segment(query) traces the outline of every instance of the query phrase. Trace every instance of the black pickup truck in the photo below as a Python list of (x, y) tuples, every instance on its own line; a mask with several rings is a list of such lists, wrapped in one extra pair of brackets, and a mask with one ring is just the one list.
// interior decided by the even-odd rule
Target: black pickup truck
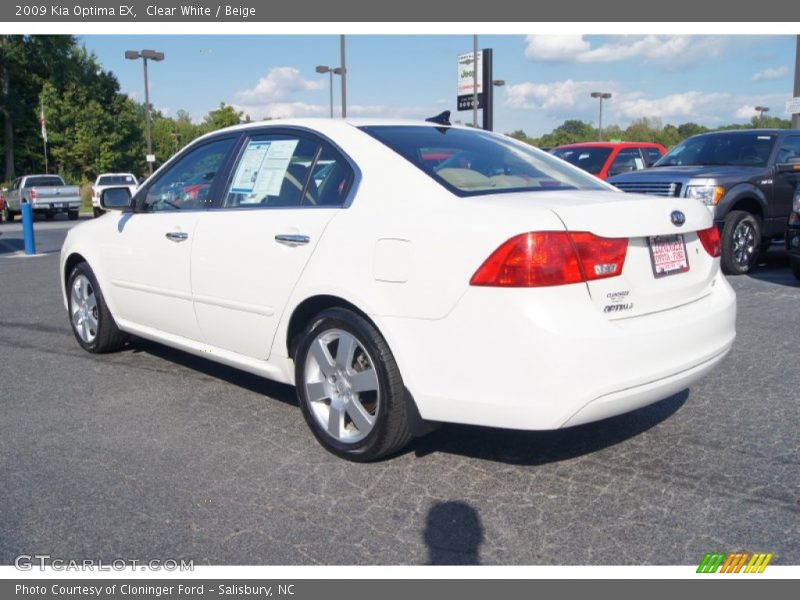
[(784, 236), (795, 190), (795, 177), (789, 175), (794, 165), (800, 162), (800, 130), (762, 129), (722, 131), (702, 134), (684, 140), (650, 168), (612, 177), (608, 181), (623, 191), (670, 197), (690, 197), (707, 204), (721, 233), (723, 271), (734, 275), (747, 273), (757, 262), (759, 252), (769, 246), (773, 239)]

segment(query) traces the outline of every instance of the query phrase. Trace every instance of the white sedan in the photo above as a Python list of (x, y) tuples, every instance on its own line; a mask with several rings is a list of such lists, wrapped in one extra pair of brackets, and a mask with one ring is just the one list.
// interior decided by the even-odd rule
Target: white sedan
[(723, 358), (735, 340), (735, 295), (719, 268), (719, 235), (705, 206), (691, 199), (642, 197), (623, 193), (555, 157), (501, 135), (429, 122), (307, 120), (238, 125), (197, 139), (160, 168), (130, 199), (123, 188), (107, 188), (101, 201), (108, 214), (70, 230), (61, 252), (62, 290), (75, 337), (84, 350), (98, 353), (121, 349), (130, 333), (296, 387), (302, 413), (315, 436), (326, 449), (349, 460), (370, 461), (396, 451), (433, 421), (532, 430), (563, 428), (607, 418), (659, 401), (689, 387)]

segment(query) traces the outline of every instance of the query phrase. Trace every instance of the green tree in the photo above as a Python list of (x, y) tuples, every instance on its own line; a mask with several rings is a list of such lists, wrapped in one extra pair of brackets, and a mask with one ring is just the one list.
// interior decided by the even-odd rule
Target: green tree
[(206, 116), (201, 126), (202, 132), (205, 133), (246, 122), (250, 121), (250, 117), (241, 111), (236, 111), (234, 107), (221, 102), (219, 108), (211, 111)]

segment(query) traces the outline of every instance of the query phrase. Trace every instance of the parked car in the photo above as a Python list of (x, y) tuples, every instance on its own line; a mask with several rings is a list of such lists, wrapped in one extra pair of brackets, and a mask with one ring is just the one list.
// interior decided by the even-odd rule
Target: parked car
[(549, 151), (554, 155), (602, 179), (623, 173), (640, 170), (652, 166), (666, 153), (666, 149), (660, 144), (644, 142), (587, 142), (560, 146)]
[(781, 170), (795, 183), (795, 191), (793, 199), (791, 212), (789, 216), (785, 240), (787, 253), (788, 253), (792, 272), (796, 279), (800, 282), (800, 160), (782, 166)]
[(608, 181), (623, 191), (671, 197), (695, 198), (707, 206), (721, 232), (722, 244), (722, 269), (729, 274), (736, 275), (748, 273), (757, 263), (759, 253), (784, 235), (795, 186), (776, 166), (800, 157), (800, 133), (795, 130), (760, 129), (723, 131), (702, 134), (686, 139), (674, 148), (650, 169), (613, 177)]
[(5, 195), (7, 191), (7, 188), (0, 188), (0, 222), (5, 221), (5, 205), (6, 207)]
[(105, 173), (98, 176), (94, 184), (91, 189), (92, 192), (91, 197), (94, 217), (98, 217), (104, 212), (100, 206), (99, 199), (103, 190), (109, 187), (113, 187), (124, 186), (128, 188), (132, 196), (138, 187), (138, 182), (135, 176), (130, 173)]
[[(442, 421), (529, 430), (570, 427), (633, 410), (680, 392), (715, 366), (729, 350), (735, 335), (735, 295), (719, 269), (718, 233), (707, 210), (696, 201), (643, 202), (552, 156), (513, 139), (486, 131), (421, 122), (302, 119), (242, 125), (211, 133), (191, 143), (152, 175), (130, 200), (127, 187), (106, 188), (100, 206), (117, 211), (69, 230), (61, 252), (60, 273), (65, 305), (78, 345), (94, 354), (116, 350), (133, 334), (297, 387), (301, 410), (313, 434), (327, 450), (353, 461), (372, 460), (396, 451), (433, 422)], [(212, 173), (202, 206), (182, 211), (173, 194), (176, 184), (202, 173)], [(447, 157), (431, 167), (430, 148)]]
[(71, 220), (78, 220), (81, 199), (79, 186), (66, 185), (60, 175), (41, 174), (43, 175), (30, 175), (17, 178), (11, 188), (6, 195), (5, 221), (13, 221), (16, 216), (21, 214), (21, 204), (30, 203), (35, 214), (42, 214), (48, 219), (52, 219), (57, 213), (66, 213)]

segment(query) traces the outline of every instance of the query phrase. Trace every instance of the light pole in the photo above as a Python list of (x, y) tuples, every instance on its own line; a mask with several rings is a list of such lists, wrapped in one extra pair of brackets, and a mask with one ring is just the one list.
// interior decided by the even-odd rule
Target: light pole
[(320, 65), (315, 68), (316, 72), (320, 74), (328, 73), (330, 77), (329, 85), (330, 103), (330, 118), (333, 118), (333, 74), (342, 75), (342, 69), (337, 67), (336, 68), (327, 66)]
[(759, 125), (763, 127), (763, 121), (764, 113), (768, 112), (770, 110), (769, 107), (763, 106), (757, 106), (753, 109), (758, 112), (759, 112)]
[(611, 98), (613, 94), (606, 92), (592, 92), (590, 97), (599, 99), (599, 114), (598, 137), (602, 142), (602, 111), (603, 101)]
[[(795, 72), (794, 81), (793, 97), (800, 97), (800, 35), (797, 35), (796, 42)], [(796, 129), (800, 129), (800, 113), (791, 114), (792, 128)]]
[(158, 61), (162, 61), (165, 57), (164, 53), (151, 50), (133, 51), (129, 50), (125, 52), (125, 58), (131, 60), (136, 60), (140, 58), (143, 60), (144, 70), (145, 106), (147, 151), (148, 174), (152, 176), (153, 168), (152, 162), (154, 158), (152, 152), (151, 125), (151, 109), (149, 99), (149, 88), (147, 64), (148, 60)]
[(340, 37), (340, 65), (341, 87), (341, 98), (342, 106), (341, 110), (343, 119), (347, 117), (346, 110), (346, 76), (347, 72), (346, 67), (346, 48), (345, 35), (341, 34)]

